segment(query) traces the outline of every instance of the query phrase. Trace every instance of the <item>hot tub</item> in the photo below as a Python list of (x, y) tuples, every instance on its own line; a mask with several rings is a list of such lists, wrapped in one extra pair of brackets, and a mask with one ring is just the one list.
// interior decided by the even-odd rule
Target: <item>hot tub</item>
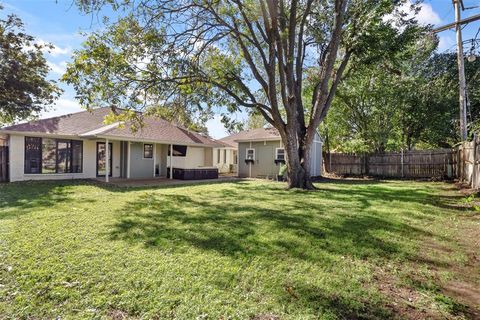
[[(214, 167), (208, 167), (186, 168), (175, 168), (174, 166), (173, 170), (173, 178), (183, 180), (195, 180), (214, 179), (218, 179), (218, 168)], [(167, 168), (167, 177), (170, 178), (170, 168)]]

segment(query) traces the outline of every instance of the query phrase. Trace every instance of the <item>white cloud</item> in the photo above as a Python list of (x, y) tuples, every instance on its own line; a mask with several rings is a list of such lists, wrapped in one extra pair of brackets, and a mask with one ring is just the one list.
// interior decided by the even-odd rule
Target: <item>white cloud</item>
[(419, 23), (423, 24), (427, 24), (436, 25), (442, 22), (442, 21), (439, 15), (434, 11), (432, 6), (429, 4), (425, 3), (421, 3), (420, 6), (421, 10), (420, 11), (417, 15), (417, 19)]
[[(399, 11), (406, 14), (407, 18), (411, 18), (415, 17), (418, 22), (423, 25), (428, 25), (426, 24), (435, 25), (439, 24), (443, 21), (437, 13), (436, 13), (431, 5), (427, 3), (419, 3), (420, 10), (415, 14), (415, 10), (412, 10), (412, 4), (413, 6), (412, 0), (408, 0), (398, 8)], [(394, 21), (394, 15), (386, 15), (383, 20), (386, 21)]]
[[(68, 55), (72, 52), (72, 48), (70, 46), (62, 47), (61, 47), (50, 42), (46, 41), (42, 39), (39, 39), (34, 43), (45, 47), (41, 50), (46, 54), (47, 54), (53, 57)], [(34, 48), (34, 46), (32, 45), (26, 48), (30, 50)], [(50, 47), (50, 45), (52, 46), (54, 47)]]
[(59, 75), (63, 75), (66, 71), (67, 66), (67, 62), (66, 61), (62, 61), (57, 63), (50, 61), (48, 61), (47, 64), (51, 69), (51, 73), (52, 72)]
[(80, 106), (80, 105), (77, 101), (68, 99), (66, 98), (59, 98), (51, 109), (43, 112), (40, 116), (41, 119), (53, 117), (66, 114), (73, 113), (86, 110)]
[(209, 133), (212, 138), (217, 139), (224, 138), (222, 137), (228, 136), (228, 133), (225, 127), (221, 121), (222, 116), (218, 115), (215, 115), (214, 117), (206, 122), (206, 125)]

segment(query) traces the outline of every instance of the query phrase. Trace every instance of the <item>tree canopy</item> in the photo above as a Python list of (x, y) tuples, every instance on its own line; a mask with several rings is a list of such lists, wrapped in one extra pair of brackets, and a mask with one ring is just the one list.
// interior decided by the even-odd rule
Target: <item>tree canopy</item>
[[(222, 106), (232, 113), (242, 108), (251, 109), (262, 115), (269, 124), (278, 129), (286, 149), (289, 187), (313, 188), (310, 179), (310, 146), (320, 123), (324, 120), (350, 61), (371, 63), (386, 55), (394, 55), (401, 41), (406, 41), (416, 26), (414, 20), (398, 13), (396, 23), (401, 24), (402, 28), (395, 28), (383, 17), (393, 13), (398, 5), (406, 1), (376, 0), (241, 0), (195, 0), (191, 1), (149, 0), (141, 1), (77, 0), (79, 7), (86, 11), (92, 11), (110, 4), (123, 15), (116, 21), (108, 22), (104, 30), (91, 35), (81, 50), (77, 51), (64, 79), (75, 87), (82, 104), (87, 106), (118, 105), (133, 109), (154, 108), (185, 97), (184, 105), (187, 110), (208, 110), (213, 106)], [(309, 97), (305, 99), (305, 81), (309, 70), (315, 70)]]
[[(47, 76), (50, 69), (42, 52), (51, 48), (52, 46), (35, 43), (35, 38), (25, 33), (23, 23), (17, 16), (10, 14), (4, 19), (0, 19), (0, 125), (12, 123), (30, 118), (37, 115), (51, 105), (62, 91), (57, 86), (55, 81), (47, 80)], [(0, 12), (3, 8), (0, 5)]]
[[(395, 72), (380, 65), (361, 69), (344, 82), (338, 91), (330, 113), (322, 129), (324, 134), (328, 131), (330, 147), (334, 150), (346, 152), (371, 152), (398, 151), (402, 149), (425, 148), (449, 148), (459, 142), (458, 75), (455, 53), (434, 53), (435, 47), (425, 47), (426, 51), (415, 59), (409, 59)], [(478, 129), (480, 118), (480, 102), (479, 98), (480, 76), (480, 61), (466, 62), (466, 69), (470, 130), (471, 134)]]

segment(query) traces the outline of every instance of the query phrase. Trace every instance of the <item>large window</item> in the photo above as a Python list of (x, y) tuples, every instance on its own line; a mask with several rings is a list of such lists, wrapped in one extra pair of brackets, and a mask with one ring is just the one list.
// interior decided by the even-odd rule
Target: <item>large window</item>
[(144, 144), (144, 153), (143, 158), (148, 159), (154, 158), (153, 157), (153, 144)]
[[(181, 157), (185, 157), (187, 152), (187, 146), (177, 145), (173, 145), (173, 156)], [(168, 155), (170, 156), (170, 149), (169, 147)]]
[(65, 173), (81, 173), (83, 170), (83, 142), (81, 141), (31, 137), (25, 137), (25, 161), (24, 172), (27, 174), (32, 174)]

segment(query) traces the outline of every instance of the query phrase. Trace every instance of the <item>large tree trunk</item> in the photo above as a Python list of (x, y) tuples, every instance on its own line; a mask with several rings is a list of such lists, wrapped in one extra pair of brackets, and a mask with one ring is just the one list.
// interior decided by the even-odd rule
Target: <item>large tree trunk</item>
[(298, 139), (295, 131), (287, 130), (283, 143), (284, 143), (286, 154), (287, 174), (288, 188), (297, 188), (311, 190), (315, 189), (310, 176), (310, 151), (311, 143), (306, 143), (305, 139)]

